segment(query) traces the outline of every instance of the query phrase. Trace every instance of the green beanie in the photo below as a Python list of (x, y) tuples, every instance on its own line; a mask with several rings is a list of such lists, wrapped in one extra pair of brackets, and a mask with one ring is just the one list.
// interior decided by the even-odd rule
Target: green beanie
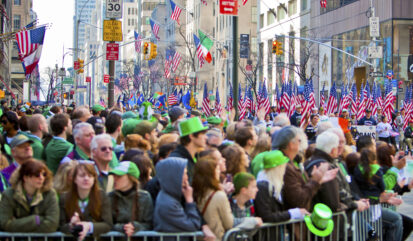
[(238, 194), (243, 187), (247, 188), (251, 181), (255, 180), (255, 178), (252, 174), (245, 172), (240, 172), (235, 175), (233, 179), (233, 182), (235, 190), (235, 194)]

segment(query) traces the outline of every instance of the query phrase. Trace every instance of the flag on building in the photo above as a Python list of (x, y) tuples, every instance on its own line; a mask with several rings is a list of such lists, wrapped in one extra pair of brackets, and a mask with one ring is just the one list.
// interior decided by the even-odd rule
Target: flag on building
[(179, 55), (178, 51), (175, 51), (172, 62), (172, 72), (175, 72), (177, 68), (178, 67), (180, 62), (182, 58), (180, 54)]
[(150, 23), (152, 31), (155, 37), (159, 40), (160, 38), (158, 37), (159, 29), (160, 28), (158, 24), (157, 24), (151, 19), (150, 18)]
[(142, 39), (140, 34), (139, 34), (135, 31), (134, 30), (135, 46), (135, 51), (138, 53), (140, 53), (141, 49), (141, 39)]
[(210, 102), (208, 94), (208, 91), (207, 82), (205, 82), (204, 89), (202, 105), (202, 110), (206, 116), (210, 116), (211, 115), (210, 108)]
[(199, 39), (194, 33), (194, 41), (196, 48), (196, 53), (198, 58), (198, 62), (201, 69), (203, 65), (205, 60), (204, 57), (201, 44)]
[(172, 10), (171, 19), (174, 20), (179, 24), (179, 17), (181, 13), (182, 9), (171, 0), (170, 1), (171, 8)]
[(337, 98), (336, 87), (335, 82), (334, 82), (330, 90), (330, 94), (327, 105), (327, 114), (329, 115), (336, 112), (337, 108)]
[(25, 75), (30, 75), (33, 71), (37, 65), (40, 60), (43, 44), (45, 33), (46, 27), (44, 26), (39, 28), (28, 30), (21, 31), (16, 33), (16, 37), (19, 54), (19, 58), (22, 62), (23, 67), (25, 71)]
[(204, 59), (209, 63), (211, 63), (212, 59), (212, 57), (210, 51), (209, 51), (213, 45), (213, 41), (209, 38), (200, 30), (198, 30), (199, 37), (201, 45), (201, 48), (204, 55)]
[(216, 93), (215, 108), (217, 112), (217, 114), (219, 117), (222, 111), (222, 107), (220, 99), (219, 92), (218, 88), (217, 87)]

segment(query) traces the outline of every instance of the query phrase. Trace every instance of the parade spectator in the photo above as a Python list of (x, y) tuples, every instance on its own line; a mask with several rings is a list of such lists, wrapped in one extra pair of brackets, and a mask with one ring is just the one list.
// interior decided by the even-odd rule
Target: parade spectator
[(154, 171), (154, 167), (151, 160), (147, 155), (142, 154), (140, 155), (135, 155), (131, 160), (138, 168), (140, 174), (138, 179), (140, 184), (140, 186), (143, 190), (146, 185), (152, 178), (152, 175)]
[(45, 148), (46, 163), (49, 169), (55, 174), (61, 161), (65, 156), (74, 146), (66, 140), (68, 134), (71, 134), (72, 130), (72, 126), (71, 121), (66, 114), (55, 114), (50, 120), (50, 125), (53, 135), (53, 137), (50, 141)]
[(124, 144), (125, 150), (126, 152), (131, 149), (136, 148), (140, 149), (143, 151), (147, 152), (151, 150), (151, 146), (150, 142), (144, 139), (141, 135), (137, 134), (128, 134), (124, 139)]
[(106, 118), (105, 125), (106, 129), (106, 133), (110, 135), (112, 137), (112, 141), (115, 153), (117, 158), (119, 159), (121, 154), (125, 151), (123, 146), (122, 145), (118, 145), (117, 142), (118, 139), (121, 134), (122, 124), (123, 124), (121, 115), (116, 113), (112, 113)]
[(78, 164), (78, 162), (74, 161), (70, 161), (72, 162), (67, 162), (60, 165), (53, 179), (53, 187), (57, 193), (58, 197), (59, 196), (64, 193), (69, 191), (72, 182), (73, 172), (75, 168)]
[(252, 160), (258, 155), (261, 153), (271, 150), (271, 141), (270, 137), (266, 134), (262, 135), (261, 134), (258, 138), (257, 143), (252, 151), (250, 156)]
[(3, 231), (10, 232), (34, 232), (45, 233), (54, 232), (57, 230), (59, 222), (59, 209), (55, 191), (52, 188), (52, 174), (42, 162), (35, 160), (30, 160), (21, 164), (20, 168), (13, 174), (10, 180), (11, 188), (3, 192), (0, 204), (0, 227)]
[(301, 122), (302, 116), (302, 109), (301, 105), (297, 105), (294, 113), (291, 117), (290, 119), (291, 123), (291, 125), (293, 125), (299, 127)]
[(381, 122), (377, 125), (376, 130), (378, 134), (379, 140), (383, 141), (387, 143), (391, 143), (391, 134), (392, 128), (390, 124), (389, 125), (388, 120), (386, 116), (382, 116)]
[(166, 133), (168, 134), (163, 134), (159, 137), (158, 146), (159, 147), (160, 147), (166, 144), (174, 143), (178, 143), (179, 141), (179, 135), (176, 133)]
[(376, 126), (377, 124), (376, 120), (373, 118), (371, 114), (371, 110), (369, 109), (368, 108), (365, 112), (365, 116), (359, 120), (357, 124), (360, 125), (372, 126)]
[(383, 114), (382, 113), (382, 109), (379, 105), (377, 108), (377, 112), (375, 118), (377, 123), (378, 122), (381, 120)]
[(152, 230), (153, 205), (149, 193), (139, 188), (139, 181), (140, 173), (137, 167), (133, 162), (123, 161), (117, 167), (110, 171), (110, 174), (113, 174), (115, 178), (114, 187), (114, 191), (109, 194), (109, 197), (111, 201), (112, 209), (112, 216), (114, 225), (112, 229), (116, 231), (124, 233), (129, 237), (133, 235), (136, 232), (144, 230)]
[(163, 133), (169, 133), (178, 131), (177, 124), (178, 124), (178, 120), (184, 119), (187, 112), (186, 110), (178, 106), (174, 106), (169, 110), (168, 114), (170, 118), (170, 122), (167, 126), (162, 132)]
[(90, 124), (86, 122), (81, 122), (76, 125), (73, 130), (73, 135), (75, 142), (75, 146), (71, 152), (62, 159), (61, 163), (69, 162), (73, 160), (90, 160), (91, 158), (91, 147), (90, 149), (91, 142), (94, 136), (95, 136), (95, 132), (91, 124)]
[(90, 113), (89, 109), (83, 106), (79, 107), (78, 107), (73, 111), (72, 115), (72, 119), (77, 119), (81, 121), (82, 122), (86, 122), (92, 115)]
[(92, 109), (92, 113), (93, 117), (100, 117), (101, 112), (105, 110), (105, 109), (102, 105), (98, 104), (96, 104), (90, 109)]
[(413, 150), (412, 142), (413, 140), (413, 119), (409, 120), (409, 124), (408, 125), (404, 131), (404, 133), (405, 141), (408, 146), (408, 149), (411, 153)]
[(28, 128), (31, 134), (27, 134), (27, 136), (33, 143), (31, 144), (33, 151), (33, 157), (36, 159), (45, 161), (44, 147), (42, 143), (42, 139), (45, 134), (48, 134), (49, 128), (48, 130), (48, 125), (46, 119), (43, 115), (39, 114), (34, 114), (29, 118), (28, 123)]
[(213, 128), (215, 129), (211, 129), (206, 132), (207, 140), (207, 146), (210, 148), (217, 148), (221, 145), (223, 141), (223, 137), (221, 131), (218, 130), (220, 129)]
[(319, 118), (320, 122), (325, 122), (329, 120), (329, 118), (326, 114), (325, 116), (325, 112), (324, 107), (321, 106), (319, 109)]
[(240, 172), (247, 172), (250, 163), (248, 157), (247, 153), (242, 149), (242, 147), (237, 144), (233, 144), (228, 146), (224, 148), (222, 152), (222, 156), (226, 159), (226, 171), (227, 175), (229, 175), (231, 181), (234, 175)]
[(404, 132), (403, 127), (405, 119), (405, 109), (401, 107), (400, 112), (396, 117), (394, 123), (395, 124), (397, 133), (399, 134), (397, 139), (398, 139), (399, 148), (400, 150), (404, 150), (405, 149), (404, 146), (405, 143), (404, 138)]
[(143, 120), (137, 124), (134, 129), (134, 133), (140, 135), (151, 144), (151, 149), (149, 153), (148, 151), (149, 158), (153, 158), (154, 153), (155, 155), (157, 151), (158, 137), (157, 139), (158, 132), (157, 127), (158, 123), (157, 121), (151, 122), (144, 120)]
[(19, 123), (18, 125), (19, 120), (17, 115), (15, 112), (10, 111), (3, 113), (4, 114), (0, 117), (1, 121), (1, 125), (3, 129), (3, 135), (5, 142), (6, 140), (5, 144), (10, 145), (11, 142), (14, 137), (18, 134), (19, 128)]
[(237, 130), (235, 134), (235, 142), (241, 146), (246, 154), (247, 154), (249, 160), (251, 160), (250, 155), (252, 152), (257, 143), (258, 136), (257, 135), (253, 127), (244, 127)]
[(60, 197), (59, 203), (60, 209), (60, 230), (65, 233), (70, 233), (79, 240), (83, 240), (88, 234), (92, 234), (96, 239), (100, 234), (108, 232), (112, 226), (112, 216), (110, 203), (109, 199), (103, 190), (99, 190), (98, 178), (94, 165), (81, 163), (76, 166), (73, 173), (71, 189)]
[(319, 116), (316, 114), (312, 114), (310, 117), (310, 122), (305, 129), (305, 133), (307, 136), (309, 143), (313, 143), (315, 142), (316, 134), (318, 126)]
[(97, 135), (92, 139), (91, 146), (92, 158), (98, 171), (96, 180), (98, 183), (100, 188), (104, 190), (108, 193), (112, 191), (113, 185), (113, 177), (107, 175), (110, 170), (109, 162), (110, 163), (112, 159), (112, 155), (113, 147), (110, 135), (106, 134), (100, 134), (102, 135)]

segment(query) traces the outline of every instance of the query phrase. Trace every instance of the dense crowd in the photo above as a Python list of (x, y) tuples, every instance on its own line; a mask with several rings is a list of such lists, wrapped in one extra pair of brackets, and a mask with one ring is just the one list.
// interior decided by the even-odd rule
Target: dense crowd
[[(0, 119), (3, 132), (1, 136), (0, 181), (0, 230), (8, 232), (36, 232), (45, 233), (59, 231), (73, 235), (82, 240), (88, 235), (98, 236), (112, 230), (121, 232), (130, 237), (136, 232), (146, 230), (176, 233), (202, 231), (206, 240), (222, 240), (226, 231), (232, 228), (255, 229), (263, 224), (305, 219), (305, 229), (318, 236), (326, 236), (332, 232), (334, 224), (331, 213), (344, 211), (349, 217), (354, 210), (365, 211), (384, 203), (397, 206), (403, 203), (399, 196), (413, 188), (413, 183), (405, 167), (412, 158), (408, 150), (412, 149), (413, 122), (403, 131), (402, 126), (404, 113), (395, 113), (392, 127), (386, 117), (379, 114), (373, 117), (368, 109), (365, 116), (358, 121), (344, 109), (340, 117), (349, 121), (347, 127), (336, 126), (322, 109), (313, 109), (308, 122), (300, 128), (302, 107), (298, 106), (290, 119), (284, 112), (258, 110), (256, 114), (241, 121), (234, 121), (235, 111), (224, 112), (206, 117), (198, 110), (188, 111), (178, 106), (171, 107), (168, 111), (153, 110), (150, 102), (144, 102), (139, 111), (127, 111), (118, 106), (108, 109), (96, 104), (92, 107), (80, 106), (23, 107), (11, 108), (3, 106)], [(379, 237), (379, 232), (365, 222), (369, 240), (406, 240), (413, 228), (413, 219), (384, 207), (381, 211), (383, 237)], [(375, 125), (378, 135), (378, 141), (368, 135), (353, 135), (352, 129), (356, 125)], [(302, 238), (297, 231), (296, 238)]]

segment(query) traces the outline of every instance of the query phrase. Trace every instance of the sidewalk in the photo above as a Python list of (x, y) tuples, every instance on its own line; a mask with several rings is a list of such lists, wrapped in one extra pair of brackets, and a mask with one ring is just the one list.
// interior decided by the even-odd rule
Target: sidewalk
[[(403, 203), (398, 209), (399, 212), (408, 216), (413, 217), (413, 192), (409, 192), (411, 193), (406, 193), (402, 196), (403, 202)], [(409, 241), (413, 241), (413, 231), (408, 240)]]

